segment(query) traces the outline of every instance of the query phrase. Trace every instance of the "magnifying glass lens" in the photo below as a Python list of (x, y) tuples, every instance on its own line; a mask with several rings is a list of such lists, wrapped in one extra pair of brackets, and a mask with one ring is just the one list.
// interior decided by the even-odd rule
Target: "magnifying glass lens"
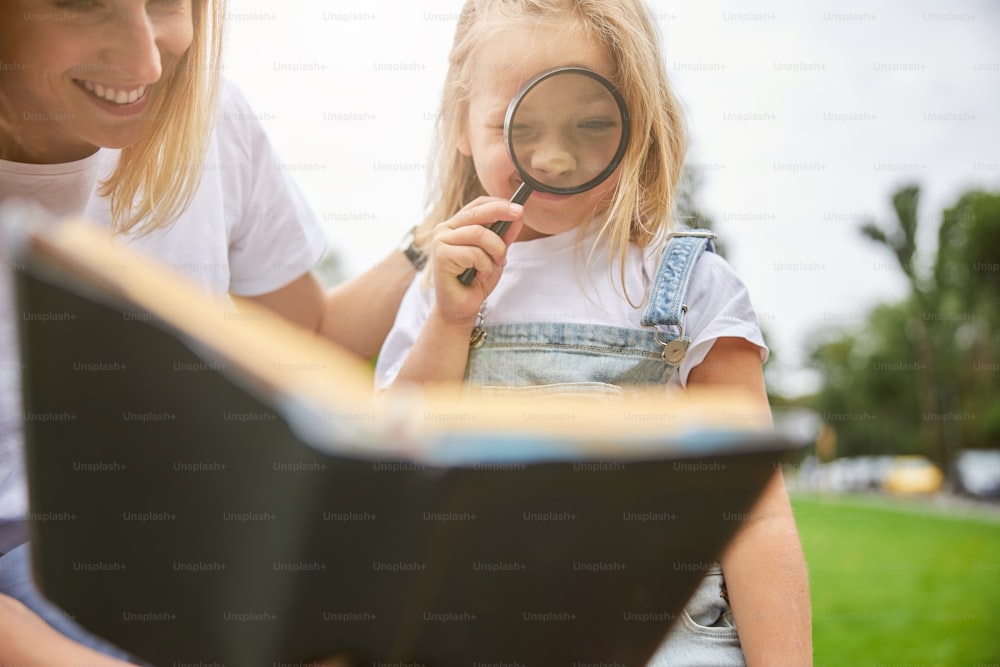
[(625, 133), (624, 109), (605, 80), (597, 78), (588, 70), (568, 69), (542, 79), (523, 93), (509, 111), (506, 127), (509, 152), (521, 175), (537, 190), (569, 194), (582, 191), (597, 184), (614, 170)]
[[(617, 167), (626, 149), (630, 132), (630, 119), (623, 97), (610, 81), (592, 70), (578, 67), (560, 67), (540, 73), (525, 84), (510, 103), (504, 120), (504, 136), (508, 151), (523, 181), (510, 200), (522, 205), (534, 191), (562, 195), (577, 194), (593, 188), (609, 177)], [(489, 228), (501, 236), (509, 229), (510, 221), (501, 220), (492, 224)], [(463, 284), (470, 285), (475, 276), (475, 268), (469, 268), (457, 277)]]

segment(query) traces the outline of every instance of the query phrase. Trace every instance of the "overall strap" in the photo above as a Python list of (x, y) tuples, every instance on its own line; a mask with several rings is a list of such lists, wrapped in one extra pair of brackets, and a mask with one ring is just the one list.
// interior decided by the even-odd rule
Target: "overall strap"
[(641, 321), (644, 326), (682, 326), (688, 290), (694, 266), (701, 254), (706, 250), (714, 252), (714, 239), (718, 237), (714, 232), (703, 230), (687, 230), (672, 233), (666, 246), (650, 291), (648, 302)]
[(671, 233), (657, 270), (641, 320), (642, 326), (675, 326), (680, 330), (677, 338), (668, 342), (657, 340), (663, 347), (662, 359), (673, 366), (679, 365), (685, 356), (691, 339), (684, 334), (684, 316), (687, 310), (687, 294), (693, 269), (700, 255), (706, 250), (714, 252), (714, 239), (718, 237), (714, 232), (703, 230), (685, 230)]

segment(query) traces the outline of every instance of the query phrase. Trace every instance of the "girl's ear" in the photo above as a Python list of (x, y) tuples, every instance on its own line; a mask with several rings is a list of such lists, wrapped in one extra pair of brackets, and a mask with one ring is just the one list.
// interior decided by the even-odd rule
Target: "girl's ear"
[(471, 144), (468, 136), (467, 127), (463, 126), (459, 133), (457, 145), (459, 152), (468, 157), (472, 156)]

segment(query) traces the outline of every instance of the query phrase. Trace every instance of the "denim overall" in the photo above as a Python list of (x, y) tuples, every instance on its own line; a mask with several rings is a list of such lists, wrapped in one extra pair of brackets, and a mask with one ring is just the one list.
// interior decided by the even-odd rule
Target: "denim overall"
[[(666, 385), (680, 364), (691, 341), (684, 331), (687, 292), (695, 262), (705, 250), (714, 251), (713, 233), (693, 230), (672, 234), (659, 265), (641, 321), (647, 329), (632, 329), (601, 325), (546, 322), (515, 323), (483, 326), (481, 339), (470, 350), (465, 380), (473, 394), (493, 396), (585, 397), (605, 400), (627, 396), (631, 385)], [(650, 665), (726, 667), (745, 664), (725, 593), (721, 567), (714, 562)]]

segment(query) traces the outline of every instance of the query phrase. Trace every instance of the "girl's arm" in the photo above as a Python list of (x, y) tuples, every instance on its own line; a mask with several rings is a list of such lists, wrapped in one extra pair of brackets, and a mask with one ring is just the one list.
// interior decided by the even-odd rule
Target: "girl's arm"
[[(416, 270), (401, 251), (395, 251), (368, 271), (326, 292), (313, 273), (307, 273), (278, 290), (249, 299), (308, 329), (316, 331), (362, 358), (369, 359), (376, 357), (393, 323), (402, 297), (414, 278)], [(515, 239), (522, 209), (502, 199), (484, 197), (473, 201), (452, 218), (436, 228), (431, 254), (443, 262), (434, 266), (436, 284), (451, 287), (448, 311), (438, 314), (443, 318), (430, 333), (439, 344), (430, 346), (452, 351), (460, 329), (466, 328), (466, 343), (482, 300), (492, 289), (499, 277), (495, 263), (503, 260), (507, 246), (497, 236), (483, 227), (499, 219), (514, 219), (515, 223), (505, 235), (505, 239)], [(456, 278), (465, 268), (458, 269), (449, 281), (437, 280), (438, 270), (449, 270), (465, 261), (464, 267), (475, 266), (479, 274), (472, 286), (461, 285)], [(478, 299), (470, 318), (464, 313), (456, 313), (456, 300), (464, 300), (466, 308)]]
[[(780, 471), (777, 470), (721, 559), (728, 595), (748, 667), (771, 665), (786, 667), (812, 665), (811, 610), (806, 563)], [(767, 398), (761, 368), (759, 348), (741, 338), (719, 338), (703, 362), (692, 370), (688, 379), (689, 386), (727, 385), (746, 389), (766, 408)]]
[[(458, 382), (463, 379), (468, 357), (470, 338), (483, 302), (495, 287), (501, 276), (508, 246), (520, 231), (522, 208), (502, 199), (482, 197), (470, 203), (448, 221), (435, 227), (431, 253), (431, 278), (434, 288), (434, 300), (426, 322), (418, 334), (396, 378), (397, 383), (429, 383)], [(513, 223), (502, 239), (486, 227), (498, 219), (510, 219)], [(467, 267), (475, 267), (478, 273), (470, 285), (463, 285), (457, 278)]]

